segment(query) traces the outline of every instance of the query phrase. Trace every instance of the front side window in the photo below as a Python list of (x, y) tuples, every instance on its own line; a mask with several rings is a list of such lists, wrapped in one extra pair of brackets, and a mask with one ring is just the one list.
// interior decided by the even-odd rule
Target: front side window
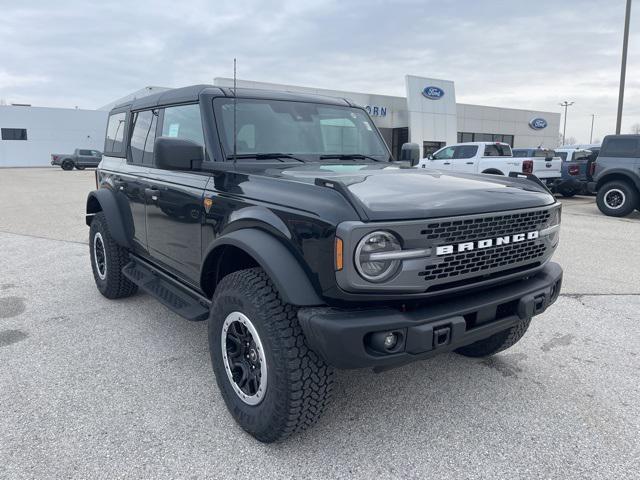
[(151, 165), (153, 162), (153, 146), (155, 139), (155, 131), (157, 123), (157, 111), (146, 110), (138, 112), (134, 114), (133, 123), (133, 129), (130, 142), (130, 162), (136, 164)]
[(455, 148), (453, 159), (467, 159), (475, 157), (476, 153), (477, 153), (478, 147), (474, 145), (463, 145)]
[(455, 147), (447, 147), (437, 152), (432, 156), (436, 160), (452, 159), (455, 151)]
[(204, 141), (202, 124), (199, 105), (185, 105), (165, 108), (162, 130), (162, 136), (179, 138), (189, 140), (204, 146)]
[(92, 156), (92, 154), (91, 150), (79, 150), (79, 155), (84, 156)]
[(125, 130), (126, 112), (122, 112), (110, 115), (108, 122), (105, 143), (104, 150), (107, 155), (124, 156), (124, 134)]
[(23, 128), (2, 128), (0, 131), (0, 138), (3, 140), (22, 140), (27, 141), (27, 130)]
[[(379, 134), (369, 118), (362, 110), (355, 108), (302, 102), (256, 99), (238, 99), (236, 107), (236, 146), (238, 155), (249, 155), (265, 153), (281, 153), (290, 154), (308, 160), (321, 160), (321, 156), (362, 155), (385, 161), (389, 160), (389, 153)], [(234, 103), (232, 99), (219, 98), (214, 100), (214, 108), (223, 143), (224, 150), (229, 158), (234, 150)]]

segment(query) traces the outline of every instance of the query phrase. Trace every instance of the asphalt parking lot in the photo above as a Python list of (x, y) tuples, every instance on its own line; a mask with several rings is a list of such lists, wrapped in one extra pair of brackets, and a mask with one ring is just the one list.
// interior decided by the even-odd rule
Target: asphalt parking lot
[(566, 271), (563, 292), (557, 304), (535, 320), (524, 339), (511, 349), (485, 361), (449, 354), (380, 374), (369, 371), (339, 371), (335, 401), (316, 427), (277, 445), (261, 445), (234, 424), (216, 387), (209, 361), (205, 324), (186, 322), (143, 293), (121, 301), (106, 301), (95, 288), (90, 267), (83, 211), (86, 193), (94, 187), (93, 171), (65, 172), (59, 169), (0, 169), (0, 478), (496, 478), (637, 478), (640, 467), (640, 284), (640, 213), (619, 220), (600, 215), (591, 196), (563, 199), (563, 225), (557, 259)]

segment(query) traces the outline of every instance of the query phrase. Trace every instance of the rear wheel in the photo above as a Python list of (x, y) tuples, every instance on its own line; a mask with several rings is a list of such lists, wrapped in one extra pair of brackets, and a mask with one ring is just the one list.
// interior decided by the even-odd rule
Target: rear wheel
[(531, 318), (525, 320), (521, 320), (518, 324), (506, 330), (497, 333), (487, 338), (466, 346), (457, 349), (456, 352), (464, 356), (471, 357), (484, 357), (493, 355), (509, 348), (519, 341), (525, 334), (529, 326)]
[(568, 189), (562, 189), (558, 192), (564, 197), (565, 197), (569, 198), (574, 196), (578, 193), (574, 190)]
[(616, 180), (607, 183), (598, 189), (596, 200), (597, 205), (601, 212), (608, 216), (621, 217), (628, 215), (637, 207), (640, 200), (638, 193), (632, 185), (622, 180)]
[(123, 267), (129, 262), (128, 251), (116, 243), (110, 235), (107, 222), (103, 212), (99, 212), (93, 218), (90, 228), (90, 257), (94, 277), (97, 288), (105, 297), (113, 299), (131, 296), (137, 291), (137, 286), (125, 277), (122, 272)]
[(62, 162), (61, 168), (64, 170), (68, 171), (73, 170), (74, 166), (73, 162), (70, 160), (66, 160)]
[(242, 428), (262, 442), (274, 442), (313, 425), (319, 418), (330, 401), (335, 371), (309, 348), (297, 319), (297, 310), (294, 306), (284, 303), (266, 273), (259, 267), (231, 273), (222, 280), (216, 289), (208, 325), (209, 347), (217, 383), (230, 413)]

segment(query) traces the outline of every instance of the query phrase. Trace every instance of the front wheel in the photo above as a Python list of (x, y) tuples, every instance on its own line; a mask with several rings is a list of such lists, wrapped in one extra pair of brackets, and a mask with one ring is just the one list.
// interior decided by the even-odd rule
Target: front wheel
[(621, 217), (628, 215), (637, 207), (640, 201), (638, 193), (633, 186), (622, 180), (620, 181), (616, 180), (607, 183), (598, 189), (596, 200), (597, 205), (600, 211), (608, 216)]
[(335, 371), (309, 348), (297, 319), (297, 308), (283, 302), (267, 274), (260, 267), (233, 272), (225, 277), (216, 288), (208, 324), (209, 347), (213, 368), (219, 388), (229, 411), (240, 426), (260, 441), (268, 443), (281, 440), (312, 425), (318, 420), (330, 401)]
[(509, 348), (519, 341), (525, 334), (530, 324), (531, 318), (519, 321), (521, 322), (506, 330), (497, 333), (487, 338), (457, 349), (455, 352), (468, 357), (487, 357)]

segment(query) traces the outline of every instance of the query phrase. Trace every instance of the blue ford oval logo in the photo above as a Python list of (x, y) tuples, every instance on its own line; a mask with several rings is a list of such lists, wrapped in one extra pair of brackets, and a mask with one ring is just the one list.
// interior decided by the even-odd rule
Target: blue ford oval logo
[(546, 120), (542, 118), (538, 117), (537, 117), (530, 120), (529, 125), (532, 129), (539, 130), (546, 128), (548, 124)]
[(441, 88), (434, 86), (427, 86), (422, 90), (422, 94), (427, 98), (434, 100), (435, 100), (439, 99), (443, 97), (445, 93)]

